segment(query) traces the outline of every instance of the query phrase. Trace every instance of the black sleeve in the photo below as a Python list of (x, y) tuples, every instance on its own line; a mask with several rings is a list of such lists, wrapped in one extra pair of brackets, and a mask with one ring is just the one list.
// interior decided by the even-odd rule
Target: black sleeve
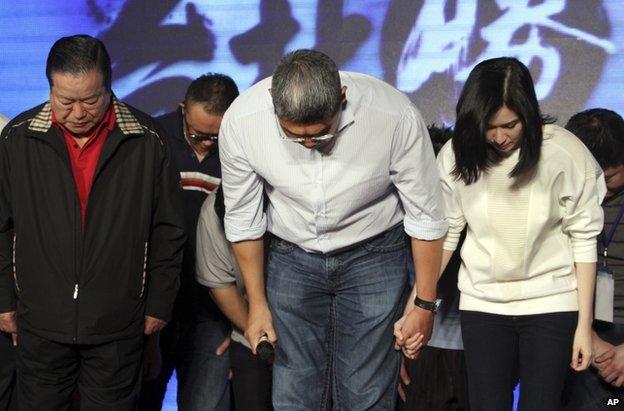
[(169, 321), (177, 292), (179, 288), (182, 265), (183, 249), (186, 239), (183, 217), (181, 213), (182, 207), (182, 191), (180, 177), (166, 138), (158, 128), (159, 138), (159, 143), (162, 149), (157, 162), (156, 179), (154, 195), (154, 204), (150, 237), (150, 248), (148, 256), (148, 276), (146, 310), (145, 314), (165, 321)]
[(13, 216), (11, 203), (10, 176), (10, 166), (7, 145), (7, 140), (8, 132), (6, 127), (0, 137), (0, 313), (15, 311), (17, 300), (13, 279)]

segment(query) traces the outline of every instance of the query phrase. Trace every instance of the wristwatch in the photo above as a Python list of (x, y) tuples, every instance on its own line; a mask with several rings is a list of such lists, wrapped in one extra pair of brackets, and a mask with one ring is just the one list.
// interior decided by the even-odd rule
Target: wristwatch
[(433, 301), (429, 301), (423, 300), (416, 296), (414, 300), (414, 304), (419, 307), (426, 310), (433, 312), (435, 314), (437, 311), (440, 305), (441, 301), (441, 299), (437, 299)]

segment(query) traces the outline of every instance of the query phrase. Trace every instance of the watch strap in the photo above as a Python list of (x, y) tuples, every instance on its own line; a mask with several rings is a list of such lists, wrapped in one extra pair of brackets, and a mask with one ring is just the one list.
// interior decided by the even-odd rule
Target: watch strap
[(440, 300), (438, 299), (437, 299), (433, 301), (427, 301), (422, 299), (417, 296), (416, 296), (414, 300), (414, 304), (420, 308), (436, 313), (438, 308), (440, 304)]

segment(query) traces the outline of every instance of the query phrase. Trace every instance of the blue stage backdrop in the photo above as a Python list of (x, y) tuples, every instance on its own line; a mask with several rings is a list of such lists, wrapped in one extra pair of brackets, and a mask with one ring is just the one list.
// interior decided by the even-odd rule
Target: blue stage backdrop
[(331, 55), (342, 69), (364, 72), (386, 80), (408, 94), (422, 111), (427, 122), (453, 123), (456, 98), (471, 68), (480, 60), (501, 55), (516, 56), (531, 68), (544, 111), (558, 117), (561, 124), (572, 114), (587, 107), (602, 106), (624, 113), (624, 50), (624, 0), (422, 0), (217, 0), (195, 1), (161, 0), (5, 0), (0, 3), (0, 112), (12, 116), (47, 99), (48, 87), (44, 74), (45, 58), (52, 43), (61, 36), (79, 33), (95, 35), (105, 42), (112, 57), (114, 68), (114, 89), (119, 97), (154, 115), (174, 109), (190, 80), (205, 72), (222, 72), (231, 75), (243, 90), (258, 80), (267, 76), (284, 52), (298, 48), (316, 48)]

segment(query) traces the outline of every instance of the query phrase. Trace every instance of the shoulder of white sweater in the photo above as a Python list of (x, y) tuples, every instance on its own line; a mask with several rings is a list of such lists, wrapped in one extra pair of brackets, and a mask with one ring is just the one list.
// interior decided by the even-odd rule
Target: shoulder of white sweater
[(544, 126), (543, 133), (543, 138), (544, 142), (542, 148), (544, 154), (548, 154), (549, 151), (555, 154), (566, 156), (576, 164), (580, 166), (588, 161), (592, 162), (592, 157), (589, 151), (583, 143), (573, 134), (564, 128), (553, 124), (548, 124)]
[(452, 141), (450, 138), (442, 147), (439, 151), (437, 155), (438, 162), (450, 162), (454, 163), (454, 153), (452, 147)]
[(449, 175), (455, 167), (455, 158), (454, 153), (452, 147), (452, 140), (448, 140), (438, 152), (436, 160), (438, 167), (439, 172), (442, 178), (444, 178)]

